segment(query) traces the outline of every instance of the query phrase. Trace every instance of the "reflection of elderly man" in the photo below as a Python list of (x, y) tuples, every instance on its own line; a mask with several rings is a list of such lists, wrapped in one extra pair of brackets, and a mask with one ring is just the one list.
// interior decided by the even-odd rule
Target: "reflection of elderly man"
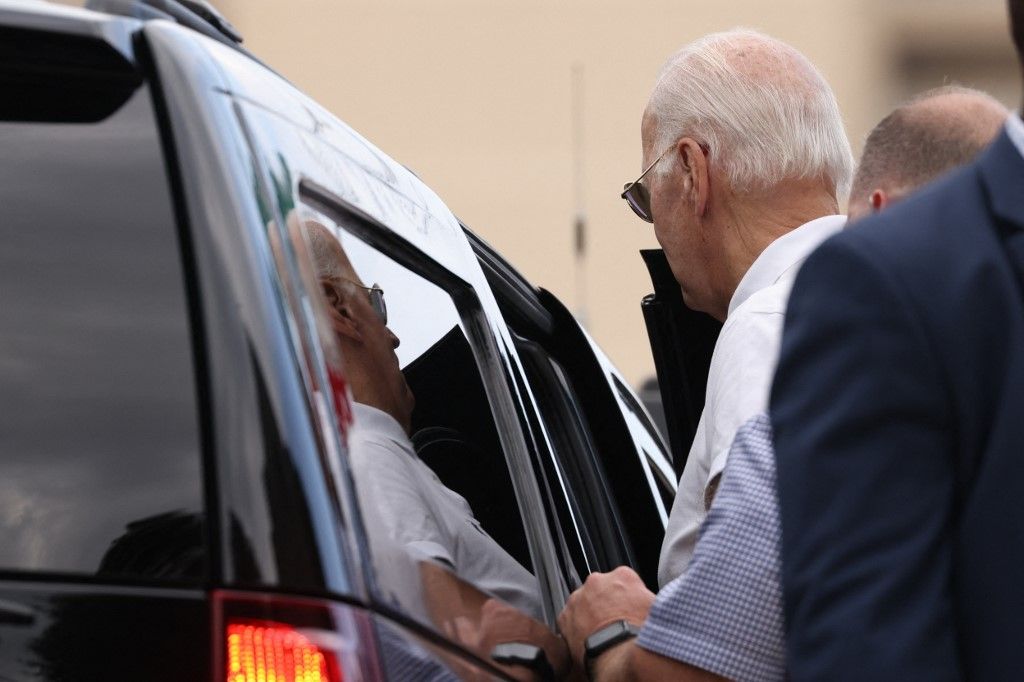
[(345, 360), (345, 367), (354, 400), (355, 423), (350, 441), (352, 465), (361, 502), (369, 528), (421, 556), (425, 556), (451, 567), (460, 578), (533, 616), (540, 613), (537, 579), (482, 530), (465, 499), (445, 486), (416, 455), (408, 435), (415, 400), (400, 369), (395, 351), (400, 341), (387, 327), (382, 291), (362, 284), (338, 241), (324, 226), (308, 221), (306, 229), (322, 289), (327, 300), (331, 322)]

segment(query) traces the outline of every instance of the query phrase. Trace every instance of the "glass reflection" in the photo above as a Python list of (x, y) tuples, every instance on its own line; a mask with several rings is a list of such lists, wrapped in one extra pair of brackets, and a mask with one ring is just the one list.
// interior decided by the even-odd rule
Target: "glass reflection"
[[(3, 314), (0, 318), (0, 568), (94, 573), (112, 542), (134, 522), (167, 512), (200, 513), (202, 487), (191, 348), (175, 223), (148, 89), (142, 86), (116, 112), (98, 123), (0, 123), (5, 158), (0, 170), (0, 204), (5, 210), (0, 226), (0, 289), (3, 293)], [(174, 577), (199, 579), (201, 563), (187, 560), (174, 564), (187, 571)]]
[[(321, 222), (307, 219), (303, 224), (334, 338), (340, 348), (353, 401), (354, 422), (349, 435), (349, 457), (364, 522), (371, 542), (376, 581), (384, 598), (488, 661), (497, 644), (519, 641), (543, 648), (556, 668), (568, 665), (561, 640), (537, 620), (541, 614), (539, 586), (534, 576), (487, 531), (464, 496), (449, 487), (421, 455), (431, 452), (430, 464), (448, 459), (448, 468), (482, 473), (482, 488), (493, 475), (477, 467), (484, 460), (504, 473), (504, 489), (512, 494), (500, 448), (495, 445), (488, 460), (481, 457), (486, 444), (498, 439), (475, 423), (468, 435), (453, 427), (461, 420), (442, 419), (425, 427), (423, 414), (466, 411), (466, 395), (474, 397), (471, 422), (483, 422), (494, 431), (485, 397), (470, 390), (480, 375), (465, 378), (465, 372), (473, 367), (470, 355), (458, 353), (465, 342), (453, 302), (444, 292), (346, 234), (343, 242)], [(429, 358), (434, 391), (414, 394), (407, 377)], [(377, 282), (384, 289), (391, 328), (384, 325), (365, 287), (367, 282)], [(515, 524), (522, 535), (517, 507), (505, 508), (501, 525)], [(472, 666), (455, 672), (467, 680), (481, 673)], [(524, 670), (511, 665), (509, 672), (522, 677)]]

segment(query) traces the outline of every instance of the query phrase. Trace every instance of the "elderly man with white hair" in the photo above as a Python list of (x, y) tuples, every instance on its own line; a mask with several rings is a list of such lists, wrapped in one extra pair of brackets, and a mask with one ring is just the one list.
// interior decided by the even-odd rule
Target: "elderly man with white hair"
[[(846, 217), (837, 215), (840, 199), (849, 189), (854, 162), (835, 96), (819, 72), (802, 54), (784, 43), (750, 30), (736, 30), (707, 36), (681, 49), (662, 69), (642, 119), (643, 172), (622, 194), (639, 217), (652, 223), (687, 304), (724, 322), (711, 362), (705, 405), (670, 516), (659, 569), (660, 585), (678, 581), (656, 599), (629, 568), (590, 576), (585, 586), (572, 595), (559, 622), (575, 659), (583, 661), (596, 679), (767, 679), (782, 675), (782, 623), (728, 607), (735, 589), (756, 592), (767, 584), (777, 590), (777, 576), (759, 576), (752, 556), (754, 569), (708, 578), (684, 575), (736, 432), (745, 422), (765, 410), (777, 356), (788, 295), (799, 266), (818, 245), (844, 227)], [(679, 608), (658, 608), (667, 600), (689, 600), (687, 607), (700, 606), (701, 619), (678, 619)], [(674, 589), (689, 576), (686, 589)]]

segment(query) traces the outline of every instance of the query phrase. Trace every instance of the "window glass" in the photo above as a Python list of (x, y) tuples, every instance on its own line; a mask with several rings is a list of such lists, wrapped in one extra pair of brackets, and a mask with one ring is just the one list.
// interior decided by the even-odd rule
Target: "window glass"
[[(382, 591), (401, 602), (411, 580), (403, 561), (393, 559), (397, 553), (446, 569), (479, 590), (539, 619), (542, 613), (538, 583), (531, 571), (530, 555), (516, 499), (484, 386), (456, 305), (445, 290), (356, 237), (325, 216), (307, 210), (305, 225), (354, 402), (354, 423), (348, 439), (350, 465), (364, 521), (375, 553), (376, 578)], [(429, 595), (420, 615), (433, 620)], [(383, 291), (387, 322), (384, 326), (383, 311), (376, 288)]]
[(0, 289), (3, 293), (3, 313), (0, 317), (0, 570), (65, 572), (175, 580), (203, 578), (204, 562), (201, 467), (191, 343), (178, 239), (149, 90), (140, 86), (110, 115), (95, 123), (0, 122), (5, 157), (0, 168), (0, 240)]
[[(666, 523), (675, 491), (674, 476), (670, 466), (666, 448), (660, 435), (643, 409), (632, 393), (617, 377), (612, 377), (632, 435), (643, 455), (641, 463), (651, 489), (658, 489), (659, 497), (654, 498), (663, 527)], [(661, 455), (658, 459), (653, 453)]]
[[(602, 531), (596, 519), (588, 513), (589, 501), (601, 499), (592, 483), (592, 454), (586, 433), (581, 427), (579, 416), (565, 391), (560, 368), (547, 354), (541, 346), (517, 335), (514, 340), (529, 383), (529, 391), (536, 402), (541, 423), (536, 429), (546, 435), (547, 455), (544, 459), (547, 485), (558, 521), (556, 529), (560, 546), (566, 557), (563, 563), (567, 570), (563, 578), (571, 590), (582, 585), (581, 578), (598, 569), (598, 564), (591, 565), (599, 550), (590, 536), (592, 530)], [(622, 565), (625, 561), (618, 561), (613, 566)]]

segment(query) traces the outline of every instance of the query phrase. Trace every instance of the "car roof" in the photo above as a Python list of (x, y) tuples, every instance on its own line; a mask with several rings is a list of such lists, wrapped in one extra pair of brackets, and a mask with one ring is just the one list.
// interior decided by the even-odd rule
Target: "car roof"
[(130, 61), (135, 62), (131, 36), (146, 25), (157, 24), (176, 33), (179, 41), (192, 43), (188, 49), (216, 63), (222, 85), (222, 92), (242, 99), (285, 118), (311, 133), (338, 152), (315, 180), (372, 218), (378, 221), (458, 275), (464, 275), (475, 266), (472, 249), (460, 223), (441, 199), (414, 174), (251, 54), (216, 42), (197, 32), (161, 19), (143, 20), (37, 0), (0, 0), (0, 26), (88, 37), (108, 43)]
[(120, 52), (127, 58), (134, 60), (131, 45), (131, 35), (142, 26), (142, 22), (134, 18), (115, 16), (78, 7), (59, 5), (41, 0), (0, 0), (0, 25), (7, 27), (67, 34), (94, 38), (107, 42)]
[(147, 24), (147, 33), (157, 34), (184, 59), (187, 55), (192, 69), (200, 59), (208, 69), (206, 86), (212, 96), (230, 95), (244, 109), (262, 111), (287, 122), (317, 144), (292, 149), (292, 157), (286, 160), (302, 181), (318, 186), (382, 225), (455, 274), (468, 281), (475, 280), (481, 269), (461, 224), (444, 202), (412, 172), (288, 81), (246, 54), (166, 21), (155, 20)]

